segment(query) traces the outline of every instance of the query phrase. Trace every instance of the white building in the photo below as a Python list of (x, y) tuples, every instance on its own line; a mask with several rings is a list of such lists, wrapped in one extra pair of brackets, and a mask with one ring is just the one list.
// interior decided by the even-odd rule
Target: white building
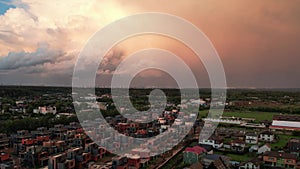
[(259, 140), (267, 142), (273, 142), (275, 139), (275, 134), (269, 131), (266, 131), (262, 132), (259, 136)]
[(258, 149), (257, 155), (258, 154), (262, 154), (268, 151), (271, 151), (271, 149), (270, 145), (266, 144), (262, 146)]
[(247, 133), (246, 136), (245, 142), (248, 144), (257, 144), (258, 142), (258, 135), (255, 133)]
[(221, 148), (223, 145), (223, 141), (221, 139), (217, 138), (214, 138), (212, 137), (208, 139), (201, 139), (199, 140), (199, 144), (210, 145), (214, 148), (217, 149)]
[(251, 160), (240, 164), (240, 165), (239, 169), (260, 169), (260, 164), (261, 166), (262, 162), (256, 158), (255, 158)]
[(202, 120), (211, 122), (220, 123), (233, 124), (240, 125), (241, 123), (241, 121), (239, 120), (235, 120), (223, 118), (206, 118)]
[(34, 113), (38, 113), (36, 114), (40, 113), (45, 115), (46, 114), (56, 114), (56, 108), (54, 105), (53, 107), (49, 106), (45, 106), (41, 107), (38, 107), (38, 109), (34, 109), (33, 112)]

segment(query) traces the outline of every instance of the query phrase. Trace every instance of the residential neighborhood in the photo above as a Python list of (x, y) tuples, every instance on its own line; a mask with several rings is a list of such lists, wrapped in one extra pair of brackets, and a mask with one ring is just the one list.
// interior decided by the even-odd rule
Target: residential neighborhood
[[(237, 101), (225, 103), (226, 109), (221, 117), (207, 117), (210, 99), (202, 98), (199, 113), (185, 113), (180, 111), (181, 106), (195, 108), (195, 100), (187, 100), (180, 104), (168, 103), (168, 107), (159, 114), (142, 111), (133, 117), (141, 120), (154, 117), (154, 121), (147, 123), (129, 120), (121, 115), (114, 115), (114, 109), (109, 93), (102, 92), (97, 98), (101, 103), (96, 106), (92, 104), (73, 103), (79, 105), (84, 106), (81, 113), (76, 115), (72, 111), (70, 95), (50, 91), (46, 93), (42, 93), (40, 97), (32, 96), (26, 100), (24, 96), (16, 97), (11, 97), (8, 105), (8, 99), (1, 97), (2, 113), (1, 118), (8, 117), (12, 124), (4, 121), (0, 135), (1, 168), (9, 169), (14, 168), (73, 169), (88, 168), (92, 169), (101, 168), (111, 168), (115, 169), (126, 168), (206, 168), (212, 169), (235, 168), (239, 169), (280, 168), (300, 168), (299, 154), (300, 148), (300, 126), (297, 125), (299, 117), (297, 114), (289, 114), (268, 112), (273, 117), (265, 116), (267, 112), (252, 114), (246, 108), (242, 111), (235, 111), (232, 105), (239, 105)], [(80, 123), (76, 117), (82, 114), (91, 114), (93, 108), (99, 108), (105, 115), (105, 119), (90, 117)], [(199, 136), (204, 126), (211, 126), (216, 122), (220, 123), (211, 136), (205, 139)], [(51, 100), (56, 94), (64, 104), (56, 103)], [(30, 104), (42, 103), (37, 99), (42, 99), (43, 103), (36, 106), (30, 106)], [(142, 138), (151, 138), (146, 142), (140, 142)], [(129, 112), (128, 108), (124, 107), (122, 112)], [(177, 142), (177, 137), (181, 135), (182, 139)], [(136, 89), (136, 94), (144, 92)], [(114, 152), (125, 152), (118, 155)], [(27, 111), (14, 111), (20, 109)], [(170, 90), (169, 94), (175, 92)], [(250, 105), (262, 103), (257, 102)], [(67, 108), (65, 112), (62, 107)], [(124, 116), (131, 117), (129, 114)]]

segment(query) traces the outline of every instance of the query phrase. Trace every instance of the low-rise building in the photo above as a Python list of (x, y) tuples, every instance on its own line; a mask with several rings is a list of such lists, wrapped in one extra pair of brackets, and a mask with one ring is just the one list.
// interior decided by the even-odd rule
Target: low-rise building
[(258, 135), (256, 133), (252, 132), (246, 134), (245, 142), (248, 144), (257, 144), (258, 142)]
[(268, 144), (266, 144), (258, 148), (257, 153), (258, 154), (264, 154), (266, 152), (271, 151), (271, 146)]
[(231, 151), (239, 153), (241, 153), (245, 151), (245, 146), (246, 148), (245, 142), (242, 140), (235, 140), (231, 142)]
[(198, 143), (199, 146), (205, 149), (207, 154), (213, 154), (213, 147), (211, 145), (199, 144)]
[[(203, 164), (205, 168), (210, 168), (208, 167), (214, 168), (214, 166), (219, 166), (217, 165), (221, 162), (220, 161), (225, 165), (225, 168), (223, 169), (230, 168), (229, 166), (230, 166), (229, 162), (229, 158), (226, 156), (215, 154), (209, 154), (204, 156), (203, 156), (202, 160), (202, 164)], [(212, 163), (217, 162), (214, 164)]]
[(202, 156), (206, 153), (206, 149), (203, 148), (199, 146), (195, 146), (193, 147), (189, 147), (184, 150), (183, 155), (183, 160), (185, 164), (193, 164), (198, 162), (201, 156)]
[(208, 167), (210, 169), (226, 169), (231, 168), (230, 165), (230, 164), (229, 160), (221, 157), (211, 163)]
[(252, 145), (251, 147), (250, 145), (249, 151), (250, 153), (254, 152), (258, 153), (257, 152), (259, 148), (259, 146), (257, 145)]
[(112, 169), (126, 169), (127, 167), (128, 160), (127, 157), (114, 157), (112, 160)]
[(266, 152), (263, 156), (263, 160), (265, 168), (266, 167), (280, 167), (286, 169), (291, 168), (295, 168), (297, 164), (297, 155), (288, 153), (281, 152), (269, 151), (270, 152)]
[(273, 117), (273, 121), (271, 126), (269, 127), (272, 129), (285, 130), (300, 131), (300, 116), (284, 115), (274, 115)]
[(254, 158), (246, 162), (242, 162), (239, 167), (239, 169), (260, 169), (262, 164), (263, 164), (263, 162), (257, 158)]
[(39, 114), (37, 113), (46, 114), (56, 114), (57, 110), (56, 112), (56, 107), (55, 106), (51, 107), (53, 106), (42, 106), (38, 107), (38, 108), (33, 110), (33, 113)]
[(292, 138), (291, 138), (288, 143), (287, 148), (288, 146), (288, 151), (290, 152), (294, 152), (299, 153), (300, 151), (300, 139)]
[(273, 132), (269, 131), (265, 131), (261, 133), (260, 132), (259, 139), (259, 140), (267, 142), (273, 142), (275, 139), (275, 134)]
[(215, 136), (213, 136), (208, 139), (201, 139), (199, 140), (199, 144), (201, 144), (210, 145), (214, 147), (212, 148), (218, 149), (222, 147), (223, 145), (223, 139)]

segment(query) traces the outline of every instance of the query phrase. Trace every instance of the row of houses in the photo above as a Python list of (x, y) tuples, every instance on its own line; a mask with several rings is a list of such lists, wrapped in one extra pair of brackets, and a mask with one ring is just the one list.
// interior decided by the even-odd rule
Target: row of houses
[(228, 142), (224, 141), (224, 137), (219, 135), (223, 135), (222, 134), (214, 135), (211, 136), (207, 139), (199, 139), (199, 144), (203, 144), (210, 145), (214, 148), (217, 149), (228, 148), (232, 148), (233, 151), (239, 151), (243, 152), (245, 147), (246, 147), (246, 144), (258, 144), (259, 141), (264, 142), (274, 142), (275, 140), (275, 134), (272, 132), (268, 131), (264, 131), (258, 134), (253, 132), (245, 133), (245, 134), (236, 132), (234, 136), (230, 135), (231, 137), (230, 142)]
[(269, 151), (267, 151), (261, 156), (250, 160), (245, 162), (243, 162), (239, 165), (239, 169), (254, 169), (269, 168), (288, 169), (296, 169), (300, 168), (299, 159), (298, 161), (298, 156), (295, 154), (283, 152)]
[[(236, 163), (226, 156), (217, 154), (213, 154), (212, 147), (207, 149), (207, 145), (203, 145), (199, 144), (199, 145), (193, 147), (189, 147), (184, 150), (183, 155), (183, 162), (191, 167), (188, 167), (192, 169), (196, 167), (198, 169), (205, 168), (214, 169), (231, 168), (248, 169), (252, 169), (271, 168), (286, 169), (290, 168), (293, 169), (300, 168), (299, 153), (298, 149), (296, 154), (296, 152), (281, 152), (271, 151), (271, 148), (266, 145), (262, 147), (267, 147), (266, 151), (265, 151), (260, 155), (251, 159), (251, 160), (239, 163)], [(295, 149), (295, 146), (292, 146), (292, 149)], [(294, 142), (294, 140), (290, 140), (290, 142)]]

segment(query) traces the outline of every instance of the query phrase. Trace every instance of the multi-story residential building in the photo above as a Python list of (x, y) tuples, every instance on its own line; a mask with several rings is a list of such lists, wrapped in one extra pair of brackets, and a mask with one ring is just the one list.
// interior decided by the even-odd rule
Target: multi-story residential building
[(242, 140), (235, 140), (231, 142), (231, 151), (239, 153), (241, 153), (245, 151), (245, 146), (246, 148), (245, 142)]
[(258, 135), (256, 133), (252, 132), (246, 134), (245, 142), (248, 144), (257, 144), (258, 142)]
[(263, 162), (257, 158), (253, 158), (255, 159), (252, 159), (246, 162), (242, 162), (239, 166), (239, 169), (260, 169)]
[(56, 124), (53, 128), (49, 128), (49, 130), (51, 133), (51, 135), (52, 137), (61, 139), (62, 136), (63, 138), (63, 134), (67, 132), (67, 130), (64, 125), (60, 124), (57, 125)]
[(294, 152), (299, 153), (300, 151), (300, 139), (293, 138), (289, 140), (287, 147), (288, 147), (288, 151), (290, 152)]
[(57, 111), (56, 112), (56, 108), (54, 105), (53, 107), (49, 106), (40, 106), (42, 107), (38, 107), (38, 109), (34, 109), (33, 112), (34, 113), (49, 114), (54, 114), (55, 115)]
[(215, 136), (213, 136), (208, 139), (201, 139), (199, 140), (199, 144), (201, 144), (210, 145), (214, 147), (212, 148), (218, 149), (222, 147), (223, 145), (223, 139), (220, 138)]
[(11, 135), (11, 139), (13, 147), (15, 153), (19, 155), (19, 153), (25, 153), (23, 152), (27, 149), (26, 148), (28, 142), (24, 140), (32, 139), (32, 137), (27, 130), (19, 130), (21, 131), (17, 131), (17, 134)]
[(72, 169), (76, 168), (80, 169), (89, 165), (87, 164), (92, 160), (91, 155), (91, 153), (84, 150), (82, 149), (84, 148), (71, 148), (73, 149), (69, 149), (65, 152), (55, 155), (49, 157), (48, 168), (51, 169)]
[(127, 167), (128, 160), (127, 157), (114, 157), (112, 160), (112, 168), (115, 169), (126, 169)]
[(0, 151), (5, 149), (9, 147), (9, 139), (6, 134), (2, 133), (0, 133)]
[(269, 151), (271, 152), (266, 152), (263, 156), (263, 158), (264, 166), (269, 167), (278, 167), (286, 169), (291, 168), (296, 168), (297, 162), (297, 155), (293, 154), (292, 154), (281, 152)]
[(267, 142), (273, 142), (275, 139), (275, 134), (273, 132), (269, 131), (265, 131), (261, 133), (260, 132), (259, 139), (259, 140)]

